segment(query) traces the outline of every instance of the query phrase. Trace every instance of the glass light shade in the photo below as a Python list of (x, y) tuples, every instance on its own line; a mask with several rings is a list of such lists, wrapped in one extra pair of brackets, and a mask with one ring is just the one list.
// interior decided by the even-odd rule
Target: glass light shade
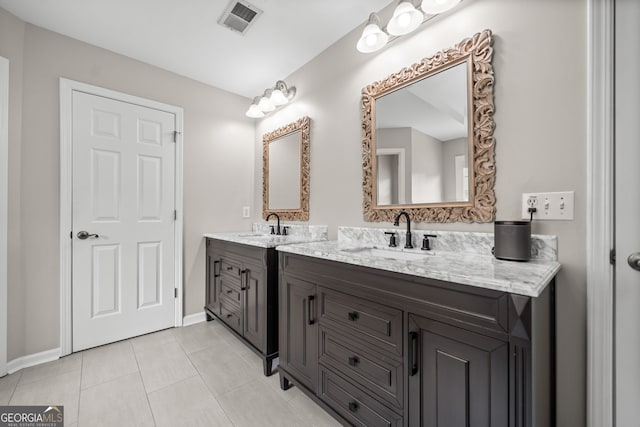
[(430, 14), (436, 14), (445, 12), (454, 7), (462, 1), (460, 0), (423, 0), (421, 4), (421, 8), (425, 13)]
[(402, 1), (395, 9), (392, 17), (387, 26), (387, 30), (389, 34), (397, 36), (407, 34), (413, 31), (421, 25), (424, 15), (414, 7), (410, 1)]
[(373, 23), (367, 25), (364, 29), (362, 35), (357, 43), (357, 47), (358, 51), (365, 53), (373, 52), (378, 50), (385, 46), (388, 41), (388, 35), (382, 31), (378, 25)]
[(288, 99), (280, 89), (274, 89), (271, 94), (269, 98), (272, 104), (276, 106), (284, 105), (288, 103), (289, 101)]
[(274, 111), (276, 107), (267, 96), (262, 96), (258, 104), (258, 108), (263, 112), (269, 112)]
[(252, 104), (246, 113), (246, 116), (253, 118), (259, 118), (264, 117), (264, 114), (256, 104)]

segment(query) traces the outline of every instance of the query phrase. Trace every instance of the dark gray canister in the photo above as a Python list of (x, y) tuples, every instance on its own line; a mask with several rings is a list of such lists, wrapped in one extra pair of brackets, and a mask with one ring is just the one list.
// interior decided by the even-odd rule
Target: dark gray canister
[(531, 253), (531, 223), (528, 221), (495, 221), (494, 226), (494, 253), (495, 257), (502, 260), (521, 261), (529, 261)]

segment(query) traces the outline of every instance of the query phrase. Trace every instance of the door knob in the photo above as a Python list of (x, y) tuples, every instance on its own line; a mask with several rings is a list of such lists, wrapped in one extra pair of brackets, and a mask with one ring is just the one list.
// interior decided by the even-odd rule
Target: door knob
[(630, 255), (627, 260), (630, 267), (636, 270), (640, 271), (640, 252), (637, 252)]
[(98, 238), (100, 236), (97, 234), (91, 234), (86, 231), (81, 231), (77, 233), (77, 237), (82, 240), (84, 240), (90, 237)]

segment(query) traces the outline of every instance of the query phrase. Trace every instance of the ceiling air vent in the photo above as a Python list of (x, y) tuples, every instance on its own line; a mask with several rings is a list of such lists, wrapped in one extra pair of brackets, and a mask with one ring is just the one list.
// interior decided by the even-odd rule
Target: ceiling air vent
[(260, 9), (244, 1), (233, 0), (229, 5), (217, 23), (223, 26), (234, 31), (244, 34), (251, 25), (262, 12)]

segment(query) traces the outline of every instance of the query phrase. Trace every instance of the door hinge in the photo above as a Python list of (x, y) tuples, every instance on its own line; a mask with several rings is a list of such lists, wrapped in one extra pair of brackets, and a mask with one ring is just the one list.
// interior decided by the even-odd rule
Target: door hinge
[(177, 220), (177, 210), (174, 210), (174, 221)]
[(615, 265), (616, 263), (616, 253), (615, 249), (611, 249), (610, 254), (610, 263), (611, 265)]
[(73, 231), (70, 231), (70, 238), (73, 239)]
[(174, 298), (177, 298), (178, 296), (178, 289), (176, 288), (174, 288)]
[(177, 143), (178, 135), (182, 133), (181, 132), (175, 131), (172, 133), (174, 134), (173, 137), (173, 142), (176, 143)]

